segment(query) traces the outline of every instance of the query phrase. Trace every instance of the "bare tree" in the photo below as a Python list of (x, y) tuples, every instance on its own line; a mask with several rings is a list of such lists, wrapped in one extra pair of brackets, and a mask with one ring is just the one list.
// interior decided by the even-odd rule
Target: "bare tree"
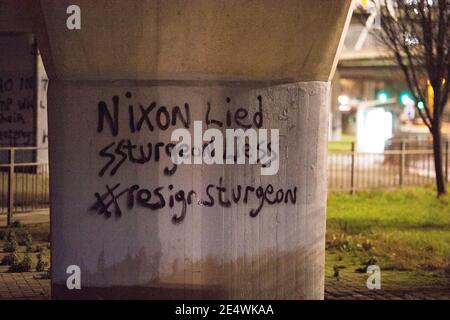
[[(432, 134), (437, 193), (438, 197), (446, 193), (446, 188), (443, 169), (441, 131), (442, 117), (449, 93), (450, 63), (450, 0), (381, 0), (379, 4), (373, 1), (379, 8), (378, 28), (374, 28), (372, 32), (388, 49), (403, 72), (406, 82), (415, 102), (417, 111), (424, 123)], [(430, 91), (435, 94), (430, 96)]]

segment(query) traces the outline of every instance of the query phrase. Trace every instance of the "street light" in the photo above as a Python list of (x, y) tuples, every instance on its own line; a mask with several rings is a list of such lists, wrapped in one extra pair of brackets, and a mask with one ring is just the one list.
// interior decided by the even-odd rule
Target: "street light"
[(418, 108), (422, 110), (423, 108), (424, 110), (424, 102), (423, 101), (419, 101), (417, 105)]
[(411, 103), (412, 102), (413, 102), (412, 98), (411, 98), (409, 93), (407, 92), (402, 92), (400, 96), (400, 100), (403, 105), (407, 105)]
[(387, 92), (385, 91), (380, 91), (377, 96), (378, 101), (383, 104), (387, 102), (389, 97)]

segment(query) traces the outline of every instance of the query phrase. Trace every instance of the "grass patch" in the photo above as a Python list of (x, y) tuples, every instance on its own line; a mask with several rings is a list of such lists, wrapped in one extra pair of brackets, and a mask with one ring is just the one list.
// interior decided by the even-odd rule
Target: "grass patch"
[(429, 278), (443, 278), (448, 279), (450, 272), (450, 196), (445, 196), (437, 200), (434, 188), (429, 187), (421, 187), (392, 190), (359, 192), (353, 195), (345, 193), (331, 193), (328, 198), (327, 225), (327, 262), (333, 270), (339, 265), (344, 269), (354, 272), (361, 271), (369, 263), (375, 261), (383, 271), (400, 271)]

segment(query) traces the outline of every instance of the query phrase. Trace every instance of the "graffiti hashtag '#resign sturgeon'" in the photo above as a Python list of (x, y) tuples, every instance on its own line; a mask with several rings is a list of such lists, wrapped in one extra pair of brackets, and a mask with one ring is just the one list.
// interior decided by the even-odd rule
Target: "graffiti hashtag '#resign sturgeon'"
[[(297, 192), (297, 187), (285, 190), (282, 188), (275, 190), (271, 183), (266, 186), (244, 186), (238, 185), (232, 188), (223, 187), (223, 178), (220, 177), (218, 185), (210, 184), (206, 187), (205, 194), (205, 198), (200, 197), (197, 192), (193, 190), (187, 192), (181, 189), (175, 192), (172, 185), (156, 187), (153, 192), (137, 185), (133, 185), (120, 190), (120, 183), (112, 187), (106, 184), (106, 192), (102, 194), (95, 192), (96, 202), (91, 209), (106, 218), (110, 218), (113, 214), (119, 219), (122, 214), (121, 206), (119, 202), (122, 196), (126, 196), (126, 203), (127, 209), (133, 209), (136, 203), (141, 207), (154, 211), (162, 209), (166, 207), (173, 208), (177, 203), (181, 204), (182, 209), (179, 215), (175, 214), (171, 217), (174, 224), (182, 222), (186, 218), (187, 205), (197, 204), (201, 206), (212, 207), (217, 204), (222, 207), (231, 207), (232, 203), (237, 204), (241, 202), (248, 203), (250, 197), (255, 197), (259, 202), (258, 206), (250, 210), (249, 215), (256, 218), (265, 205), (274, 205), (284, 203), (296, 204)], [(152, 202), (152, 195), (157, 199)], [(165, 196), (167, 189), (169, 194)]]

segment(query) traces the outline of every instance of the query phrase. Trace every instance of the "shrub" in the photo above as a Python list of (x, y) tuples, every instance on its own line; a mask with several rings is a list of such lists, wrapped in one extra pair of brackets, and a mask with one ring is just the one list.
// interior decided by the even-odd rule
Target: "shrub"
[(18, 259), (18, 255), (14, 252), (13, 252), (4, 256), (0, 263), (0, 265), (8, 265), (10, 266), (15, 264), (18, 263), (19, 257)]
[(23, 245), (26, 246), (26, 251), (28, 252), (32, 252), (33, 248), (33, 239), (31, 234), (27, 231), (24, 234)]
[(6, 238), (7, 241), (11, 241), (16, 240), (17, 242), (17, 237), (15, 232), (13, 231), (8, 231)]
[(10, 266), (9, 271), (12, 272), (27, 272), (31, 271), (32, 267), (32, 263), (31, 258), (27, 255), (26, 254), (22, 261), (19, 262)]
[(43, 254), (38, 252), (37, 257), (38, 260), (35, 268), (37, 272), (42, 272), (44, 271), (47, 264), (43, 259)]
[(17, 240), (14, 231), (13, 233), (12, 231), (8, 233), (7, 239), (4, 245), (3, 250), (4, 252), (11, 253), (16, 251), (18, 246)]
[(30, 234), (28, 230), (24, 229), (22, 233), (21, 231), (19, 242), (19, 245), (26, 246), (27, 248), (32, 246), (33, 244), (33, 238), (31, 234)]

